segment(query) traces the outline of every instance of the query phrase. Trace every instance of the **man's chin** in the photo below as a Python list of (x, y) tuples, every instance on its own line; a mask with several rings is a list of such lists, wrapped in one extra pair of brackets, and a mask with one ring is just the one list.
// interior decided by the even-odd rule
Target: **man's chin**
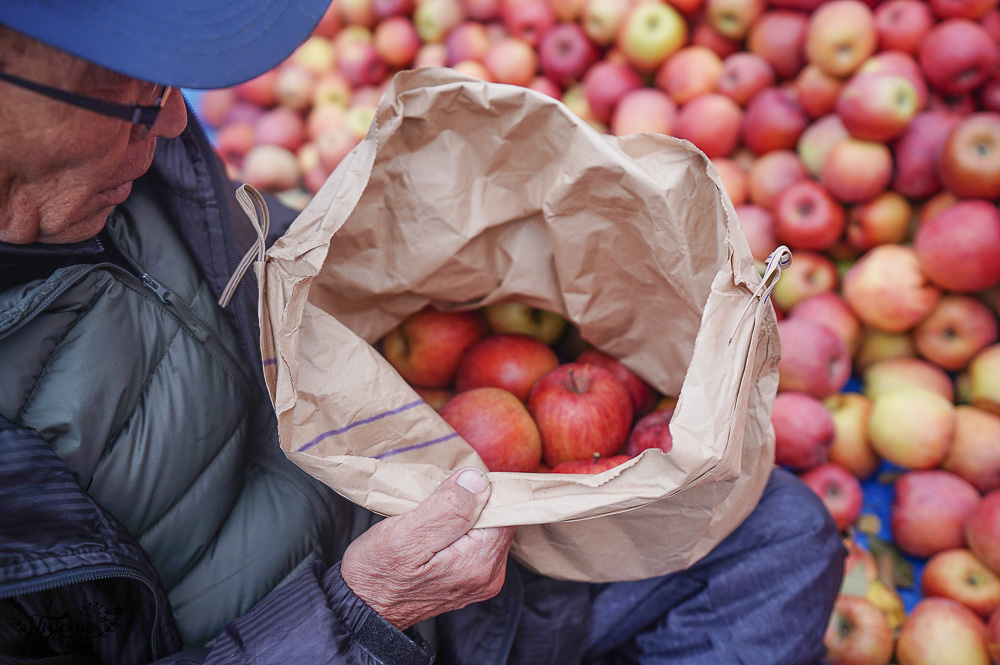
[(111, 205), (100, 208), (97, 212), (72, 223), (67, 227), (54, 234), (40, 234), (35, 242), (50, 244), (65, 244), (79, 242), (89, 239), (97, 235), (104, 227), (115, 206)]

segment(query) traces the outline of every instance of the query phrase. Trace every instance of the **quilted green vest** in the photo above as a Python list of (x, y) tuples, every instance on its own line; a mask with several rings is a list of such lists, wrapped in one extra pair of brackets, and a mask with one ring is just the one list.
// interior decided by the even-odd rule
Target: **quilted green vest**
[(49, 277), (0, 293), (0, 365), (3, 369), (0, 412), (12, 422), (37, 429), (70, 468), (80, 485), (133, 533), (150, 556), (165, 585), (182, 638), (188, 647), (210, 642), (226, 622), (248, 611), (258, 600), (317, 557), (331, 564), (343, 551), (348, 518), (342, 500), (289, 462), (278, 448), (273, 408), (245, 359), (239, 355), (237, 341), (182, 242), (140, 181), (129, 201), (112, 215), (107, 229), (131, 269), (107, 263), (60, 268)]

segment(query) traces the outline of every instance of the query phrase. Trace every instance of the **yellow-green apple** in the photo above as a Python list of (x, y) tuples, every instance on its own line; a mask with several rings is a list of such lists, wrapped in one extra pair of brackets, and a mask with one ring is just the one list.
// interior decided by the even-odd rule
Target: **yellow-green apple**
[(580, 25), (574, 22), (563, 22), (556, 25), (542, 36), (538, 49), (539, 53), (539, 65), (543, 74), (561, 86), (566, 86), (581, 80), (584, 74), (599, 58), (598, 48), (587, 36)]
[(243, 177), (247, 183), (261, 190), (271, 192), (282, 192), (296, 186), (299, 181), (299, 173), (298, 164), (295, 154), (286, 148), (277, 145), (267, 144), (258, 144), (248, 150), (242, 162)]
[(821, 399), (840, 391), (846, 384), (850, 376), (851, 368), (850, 357), (842, 340), (828, 328), (808, 319), (798, 318), (779, 321), (777, 325), (782, 345), (782, 356), (779, 362), (779, 390), (801, 391)]
[(901, 134), (918, 110), (916, 87), (908, 79), (900, 75), (887, 73), (865, 73), (852, 76), (841, 89), (836, 100), (836, 111), (848, 132), (855, 138), (873, 141), (889, 142)]
[(843, 532), (850, 528), (860, 516), (863, 503), (863, 495), (861, 483), (849, 470), (834, 462), (828, 462), (809, 469), (800, 474), (801, 480), (817, 494), (832, 517), (839, 530)]
[[(842, 540), (848, 552), (844, 561), (844, 582), (850, 575), (859, 575), (869, 585), (877, 579), (878, 573), (878, 564), (872, 552), (860, 545), (854, 537), (849, 535)], [(855, 573), (859, 568), (861, 573)], [(842, 584), (841, 593), (844, 589)]]
[(665, 2), (654, 1), (636, 3), (627, 13), (620, 27), (615, 40), (616, 45), (632, 65), (642, 72), (652, 72), (688, 42), (688, 26), (683, 16), (671, 5)]
[(669, 427), (673, 414), (672, 408), (667, 410), (654, 410), (638, 419), (630, 432), (626, 442), (625, 454), (630, 457), (636, 456), (647, 449), (658, 449), (665, 453), (670, 453), (674, 442)]
[(939, 165), (941, 181), (948, 189), (961, 198), (972, 198), (995, 199), (1000, 197), (1000, 113), (985, 111), (962, 117), (948, 135), (942, 147)]
[(942, 187), (939, 175), (939, 163), (945, 141), (959, 119), (956, 114), (944, 111), (921, 111), (916, 114), (907, 127), (894, 144), (895, 170), (892, 187), (904, 196), (916, 199), (923, 199), (937, 192)]
[(483, 23), (501, 23), (500, 18), (502, 0), (462, 0), (462, 6), (467, 19)]
[(875, 22), (879, 45), (882, 50), (901, 51), (912, 55), (916, 53), (924, 37), (936, 20), (928, 3), (922, 0), (889, 0), (876, 6), (874, 12)]
[(713, 51), (707, 47), (699, 45), (689, 45), (680, 49), (668, 58), (656, 72), (654, 79), (656, 87), (668, 93), (676, 104), (682, 104), (696, 97), (707, 93), (714, 92), (722, 69), (722, 59)]
[(792, 84), (798, 101), (807, 115), (813, 118), (820, 118), (834, 111), (838, 96), (844, 84), (843, 79), (828, 73), (814, 63), (809, 63), (798, 73)]
[(913, 207), (907, 198), (895, 190), (887, 190), (870, 201), (852, 206), (847, 211), (847, 221), (846, 238), (852, 247), (864, 251), (880, 244), (893, 243), (901, 243), (909, 238), (911, 223), (914, 216)]
[(990, 307), (975, 297), (951, 294), (944, 294), (933, 310), (913, 330), (914, 343), (920, 355), (945, 370), (957, 371), (964, 369), (975, 353), (998, 341), (998, 325), (996, 316)]
[(585, 91), (582, 83), (568, 85), (561, 95), (560, 100), (570, 111), (585, 122), (593, 126), (600, 123), (587, 101)]
[(538, 47), (542, 38), (557, 22), (557, 17), (551, 3), (546, 0), (508, 0), (501, 4), (501, 17), (507, 28), (510, 36), (520, 39), (534, 47)]
[(912, 387), (922, 388), (937, 393), (950, 402), (954, 400), (954, 386), (950, 376), (941, 368), (923, 359), (912, 357), (897, 357), (893, 358), (885, 358), (873, 363), (865, 369), (862, 375), (864, 382), (864, 395), (873, 400), (884, 394), (897, 390)]
[(460, 312), (441, 312), (428, 307), (403, 320), (398, 326), (385, 335), (382, 341), (382, 350), (386, 359), (407, 382), (414, 385), (431, 388), (443, 388), (451, 385), (464, 352), (487, 334), (487, 327), (481, 311), (475, 310)]
[(828, 456), (829, 460), (842, 466), (859, 479), (866, 479), (872, 476), (879, 467), (881, 460), (872, 448), (868, 434), (868, 423), (872, 406), (871, 400), (859, 393), (851, 392), (841, 392), (825, 398), (824, 404), (830, 410), (834, 425), (834, 438)]
[(704, 7), (705, 20), (720, 34), (730, 39), (741, 40), (746, 36), (750, 27), (769, 5), (763, 0), (706, 0)]
[(780, 243), (775, 230), (774, 216), (767, 209), (755, 204), (743, 204), (735, 206), (736, 212), (742, 229), (750, 247), (754, 259), (762, 262), (766, 261), (768, 257)]
[(789, 311), (798, 303), (812, 296), (836, 289), (839, 281), (837, 267), (831, 259), (822, 253), (806, 250), (796, 251), (791, 265), (782, 272), (781, 276), (772, 293), (772, 299), (782, 311)]
[(588, 37), (595, 43), (601, 46), (609, 45), (614, 41), (620, 27), (633, 4), (632, 0), (586, 0), (582, 12), (582, 25)]
[(714, 52), (721, 58), (725, 58), (741, 50), (741, 42), (727, 38), (718, 33), (702, 16), (694, 18), (690, 40), (691, 44), (707, 47)]
[(998, 60), (997, 45), (983, 26), (971, 20), (962, 18), (950, 18), (937, 23), (927, 32), (917, 52), (918, 60), (931, 86), (943, 94), (960, 94), (975, 90), (989, 79)]
[(842, 292), (849, 305), (864, 323), (885, 332), (896, 333), (907, 332), (930, 313), (940, 296), (940, 290), (929, 282), (913, 249), (903, 245), (885, 244), (874, 247), (861, 256), (843, 275)]
[(970, 398), (973, 405), (993, 413), (1000, 414), (1000, 344), (994, 344), (979, 352), (969, 363)]
[(772, 65), (766, 60), (760, 56), (746, 51), (740, 51), (726, 56), (722, 61), (722, 68), (719, 73), (716, 85), (716, 91), (729, 97), (739, 105), (744, 106), (755, 95), (763, 89), (774, 86), (776, 81), (776, 74)]
[(809, 16), (804, 46), (808, 61), (816, 64), (832, 76), (845, 77), (853, 73), (861, 63), (876, 51), (878, 43), (874, 15), (869, 6), (857, 0), (832, 0), (821, 5)]
[(314, 107), (329, 104), (336, 104), (342, 107), (346, 107), (350, 101), (352, 94), (351, 84), (347, 80), (340, 72), (335, 69), (321, 75), (317, 80), (312, 103)]
[(376, 15), (379, 19), (384, 19), (395, 16), (403, 16), (407, 17), (411, 16), (415, 8), (415, 4), (414, 0), (372, 0), (373, 10)]
[(601, 456), (595, 452), (592, 458), (584, 460), (575, 460), (563, 462), (555, 466), (551, 469), (551, 473), (590, 474), (594, 474), (603, 472), (620, 465), (632, 459), (630, 456), (622, 455)]
[(305, 124), (302, 115), (298, 112), (288, 107), (278, 106), (261, 114), (254, 123), (254, 139), (256, 144), (276, 145), (295, 153), (305, 140)]
[(802, 471), (819, 466), (827, 461), (834, 434), (833, 420), (827, 407), (819, 400), (811, 395), (797, 391), (786, 391), (777, 393), (773, 404), (771, 419), (775, 434), (775, 462), (797, 471)]
[(825, 326), (835, 333), (844, 343), (850, 356), (854, 355), (860, 346), (863, 334), (863, 325), (840, 294), (834, 291), (830, 291), (812, 296), (801, 301), (788, 311), (787, 319), (805, 318)]
[(893, 175), (893, 160), (891, 150), (882, 142), (865, 140), (849, 137), (834, 144), (827, 155), (822, 167), (820, 177), (829, 192), (838, 200), (845, 203), (859, 203), (869, 201), (881, 193), (888, 187)]
[(797, 143), (796, 151), (805, 170), (810, 175), (819, 178), (828, 155), (836, 144), (848, 138), (849, 134), (839, 116), (835, 113), (830, 113), (811, 122), (802, 133)]
[(608, 370), (593, 364), (566, 363), (550, 371), (538, 380), (530, 393), (527, 404), (541, 434), (544, 462), (553, 468), (562, 463), (575, 460), (590, 460), (596, 454), (602, 457), (614, 456), (625, 443), (633, 421), (633, 412), (631, 398), (622, 383)]
[(546, 344), (550, 344), (556, 341), (564, 331), (567, 325), (566, 319), (557, 313), (516, 302), (504, 302), (488, 305), (482, 309), (487, 323), (492, 332), (498, 334), (521, 334), (534, 337)]
[(709, 157), (725, 156), (730, 154), (739, 146), (743, 114), (741, 107), (728, 97), (717, 93), (706, 93), (691, 99), (678, 108), (673, 135), (690, 141)]
[(783, 9), (769, 9), (759, 16), (750, 27), (746, 40), (746, 50), (766, 59), (774, 68), (779, 79), (791, 79), (801, 70), (805, 62), (804, 47), (809, 16), (803, 12)]
[(448, 32), (463, 21), (465, 17), (464, 10), (459, 0), (421, 0), (416, 6), (413, 13), (412, 20), (423, 43), (442, 43)]
[(580, 364), (592, 364), (603, 368), (611, 372), (614, 377), (620, 381), (627, 391), (633, 407), (633, 416), (637, 418), (647, 414), (655, 407), (657, 399), (656, 392), (642, 379), (613, 356), (594, 349), (588, 349), (580, 353), (575, 360)]
[(824, 642), (827, 652), (822, 662), (826, 665), (887, 665), (891, 662), (894, 644), (894, 635), (887, 618), (883, 611), (861, 596), (841, 594), (836, 599), (824, 637)]
[(996, 573), (1000, 574), (1000, 490), (993, 490), (981, 498), (965, 524), (965, 540), (970, 548), (980, 560)]
[(649, 132), (669, 135), (673, 133), (677, 114), (676, 104), (666, 92), (651, 88), (637, 88), (624, 94), (614, 108), (610, 122), (610, 131), (618, 136), (641, 132)]
[(961, 405), (956, 408), (956, 430), (947, 456), (940, 467), (968, 480), (979, 491), (984, 494), (1000, 488), (1000, 417), (971, 405)]
[(995, 202), (974, 199), (960, 201), (946, 208), (920, 225), (914, 237), (914, 248), (922, 269), (932, 282), (944, 289), (960, 293), (970, 293), (992, 287), (1000, 282), (1000, 213)]
[(777, 87), (770, 87), (761, 91), (747, 103), (743, 120), (743, 139), (745, 146), (758, 155), (781, 149), (794, 149), (801, 134), (809, 123), (809, 119), (789, 90)]
[(982, 618), (988, 618), (992, 611), (1000, 606), (1000, 577), (988, 567), (968, 548), (955, 548), (936, 553), (926, 562), (920, 578), (920, 587), (924, 597), (940, 597), (949, 598), (960, 603), (977, 613)]
[(938, 466), (946, 458), (956, 426), (955, 405), (936, 392), (920, 388), (908, 387), (885, 392), (874, 398), (869, 423), (869, 434), (873, 449), (881, 457), (905, 469), (930, 469)]
[(493, 42), (483, 57), (483, 63), (492, 75), (496, 82), (520, 86), (525, 86), (529, 84), (536, 74), (538, 63), (538, 57), (536, 51), (527, 43), (522, 40), (512, 37), (506, 37)]
[[(906, 471), (895, 482), (895, 494), (891, 510), (890, 527), (893, 540), (902, 551), (915, 557), (926, 558), (945, 550), (964, 547), (966, 543), (966, 526), (983, 499), (971, 484), (952, 473), (938, 469)], [(874, 406), (878, 409), (878, 399)]]
[(860, 65), (855, 75), (876, 74), (893, 74), (905, 77), (914, 87), (916, 94), (916, 105), (918, 111), (924, 109), (929, 99), (929, 90), (922, 69), (914, 56), (906, 52), (884, 50), (875, 54)]
[(880, 361), (898, 358), (914, 357), (916, 353), (912, 339), (908, 333), (888, 333), (866, 325), (863, 334), (861, 344), (853, 359), (854, 369), (860, 373), (866, 371)]
[(521, 400), (509, 392), (498, 387), (480, 387), (457, 393), (440, 409), (439, 414), (477, 453), (489, 470), (495, 472), (533, 472), (539, 465), (542, 455), (542, 445), (539, 430)]
[(1000, 608), (992, 613), (987, 624), (988, 647), (990, 656), (994, 662), (1000, 662)]
[(559, 362), (553, 350), (546, 344), (535, 338), (526, 335), (494, 334), (478, 341), (466, 350), (458, 367), (455, 378), (455, 388), (458, 392), (480, 387), (496, 387), (505, 389), (523, 401), (527, 398), (534, 383), (544, 374), (557, 366)]
[(959, 603), (945, 598), (932, 597), (919, 600), (903, 624), (897, 638), (895, 659), (898, 665), (990, 665), (985, 623), (973, 612)]
[(750, 201), (768, 210), (772, 210), (779, 194), (793, 184), (807, 178), (806, 170), (802, 161), (794, 151), (786, 149), (771, 150), (761, 155), (752, 162), (748, 172), (748, 196)]
[(746, 169), (734, 159), (723, 156), (714, 156), (711, 160), (719, 176), (725, 190), (728, 194), (734, 206), (739, 206), (745, 203), (747, 199), (748, 175)]
[(793, 249), (806, 249), (820, 251), (830, 249), (841, 237), (846, 225), (846, 218), (843, 206), (831, 196), (823, 184), (811, 179), (801, 179), (788, 187), (776, 197), (772, 211), (775, 218), (777, 234), (782, 241)]
[(604, 59), (596, 63), (586, 71), (582, 80), (583, 88), (588, 104), (597, 119), (605, 123), (609, 122), (614, 108), (618, 102), (627, 92), (644, 87), (643, 81), (635, 70), (627, 64)]
[(489, 32), (484, 24), (473, 20), (465, 20), (450, 30), (443, 41), (447, 52), (446, 63), (449, 67), (466, 60), (482, 61), (492, 41)]

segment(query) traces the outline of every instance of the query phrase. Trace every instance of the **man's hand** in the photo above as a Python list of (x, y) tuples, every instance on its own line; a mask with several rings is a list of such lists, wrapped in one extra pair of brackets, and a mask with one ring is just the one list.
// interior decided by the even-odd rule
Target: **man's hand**
[(411, 512), (383, 520), (364, 533), (349, 546), (341, 562), (341, 576), (354, 593), (398, 629), (403, 630), (426, 619), (495, 596), (501, 588), (505, 577), (507, 555), (515, 527), (472, 529), (491, 493), (488, 478), (477, 469), (467, 468), (456, 472), (441, 484), (436, 491)]

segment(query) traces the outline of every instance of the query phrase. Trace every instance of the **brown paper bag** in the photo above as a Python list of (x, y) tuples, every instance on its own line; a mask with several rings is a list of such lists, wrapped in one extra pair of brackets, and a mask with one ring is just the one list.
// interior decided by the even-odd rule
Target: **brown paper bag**
[(669, 573), (691, 565), (734, 529), (756, 505), (774, 462), (770, 411), (776, 389), (779, 346), (774, 314), (734, 210), (709, 159), (686, 142), (659, 135), (608, 136), (598, 133), (553, 99), (528, 89), (481, 82), (442, 68), (397, 74), (384, 95), (367, 137), (342, 163), (288, 231), (255, 267), (261, 285), (262, 356), (279, 424), (281, 447), (292, 461), (347, 498), (384, 516), (409, 511), (461, 465), (483, 466), (475, 452), (416, 394), (371, 345), (404, 318), (428, 305), (448, 311), (513, 300), (564, 314), (594, 346), (615, 356), (661, 392), (680, 396), (672, 423), (673, 452), (648, 451), (617, 468), (595, 475), (491, 473), (492, 495), (477, 527), (520, 525), (511, 552), (526, 567), (555, 578), (594, 581), (637, 579)]

